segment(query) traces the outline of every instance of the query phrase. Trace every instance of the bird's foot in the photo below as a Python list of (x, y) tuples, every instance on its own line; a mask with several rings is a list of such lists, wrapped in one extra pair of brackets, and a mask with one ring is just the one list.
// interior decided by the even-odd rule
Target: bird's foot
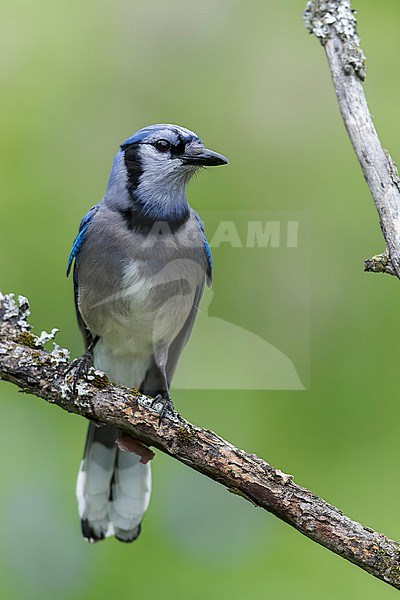
[(171, 398), (167, 392), (163, 394), (159, 394), (155, 396), (151, 404), (152, 407), (157, 404), (161, 404), (162, 406), (159, 415), (159, 425), (161, 425), (161, 422), (168, 412), (174, 414), (174, 406)]
[(90, 370), (93, 366), (94, 359), (93, 358), (93, 353), (91, 349), (88, 349), (82, 356), (78, 358), (73, 360), (65, 371), (65, 375), (73, 371), (73, 379), (72, 392), (73, 396), (77, 396), (77, 388), (78, 384), (81, 379), (86, 380), (88, 376)]

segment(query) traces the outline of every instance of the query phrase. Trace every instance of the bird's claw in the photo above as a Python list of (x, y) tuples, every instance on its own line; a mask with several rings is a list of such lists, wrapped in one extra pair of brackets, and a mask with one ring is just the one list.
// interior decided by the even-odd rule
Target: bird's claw
[(151, 408), (156, 404), (163, 404), (159, 414), (159, 420), (158, 422), (161, 426), (162, 421), (168, 412), (174, 414), (174, 406), (171, 397), (167, 394), (165, 395), (159, 394), (155, 396), (151, 404)]
[(93, 353), (90, 351), (86, 351), (82, 356), (78, 358), (73, 360), (69, 365), (65, 372), (65, 376), (72, 371), (74, 371), (73, 375), (73, 379), (72, 392), (73, 396), (77, 396), (77, 386), (80, 379), (86, 380), (88, 376), (90, 370), (93, 366)]

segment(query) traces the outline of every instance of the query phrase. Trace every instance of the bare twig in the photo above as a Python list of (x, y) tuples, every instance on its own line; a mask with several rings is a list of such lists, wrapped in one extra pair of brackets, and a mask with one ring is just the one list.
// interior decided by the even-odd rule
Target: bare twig
[(369, 272), (382, 273), (386, 273), (391, 275), (396, 276), (396, 274), (393, 268), (387, 253), (385, 252), (381, 254), (376, 255), (371, 258), (364, 261), (364, 271)]
[(238, 449), (209, 430), (196, 427), (177, 414), (167, 415), (160, 427), (157, 407), (151, 408), (152, 399), (132, 390), (111, 384), (103, 373), (92, 370), (88, 381), (79, 384), (77, 396), (72, 395), (71, 373), (65, 375), (68, 367), (68, 352), (56, 346), (52, 352), (43, 350), (43, 344), (54, 337), (57, 330), (37, 337), (32, 334), (27, 319), (29, 308), (26, 298), (20, 297), (16, 303), (10, 295), (3, 298), (0, 293), (0, 378), (12, 382), (24, 391), (42, 398), (68, 411), (110, 426), (116, 427), (165, 453), (214, 480), (256, 505), (272, 513), (298, 530), (304, 535), (400, 590), (400, 544), (346, 517), (336, 508), (307, 490), (295, 484), (292, 477), (272, 467), (257, 456)]
[(360, 46), (360, 41), (356, 31), (356, 19), (348, 0), (314, 0), (307, 3), (304, 19), (308, 30), (319, 38), (325, 49), (342, 117), (355, 152), (372, 195), (379, 215), (381, 229), (386, 243), (387, 260), (381, 260), (374, 257), (365, 262), (365, 270), (395, 274), (400, 278), (400, 206), (399, 175), (395, 164), (386, 150), (382, 148), (368, 108), (362, 83), (365, 77), (365, 56)]

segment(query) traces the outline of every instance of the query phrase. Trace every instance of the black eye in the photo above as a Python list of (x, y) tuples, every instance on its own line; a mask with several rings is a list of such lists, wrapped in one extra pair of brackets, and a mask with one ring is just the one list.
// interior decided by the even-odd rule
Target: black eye
[(171, 147), (171, 143), (168, 141), (164, 139), (161, 139), (154, 143), (156, 149), (160, 152), (167, 152)]

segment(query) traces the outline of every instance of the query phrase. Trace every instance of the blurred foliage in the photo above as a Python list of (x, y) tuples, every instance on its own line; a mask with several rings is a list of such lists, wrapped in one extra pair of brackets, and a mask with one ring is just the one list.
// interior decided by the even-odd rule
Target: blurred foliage
[[(307, 210), (310, 223), (311, 322), (309, 333), (311, 378), (307, 391), (175, 391), (175, 405), (187, 418), (216, 431), (236, 444), (262, 456), (358, 520), (394, 538), (400, 539), (399, 476), (400, 428), (397, 375), (400, 339), (399, 283), (392, 277), (362, 273), (362, 260), (384, 249), (375, 209), (340, 120), (322, 48), (305, 31), (301, 18), (305, 1), (176, 0), (59, 2), (4, 0), (0, 24), (1, 240), (0, 287), (30, 297), (36, 331), (60, 327), (59, 343), (81, 354), (82, 344), (75, 320), (70, 281), (65, 278), (65, 261), (80, 218), (103, 194), (113, 156), (120, 142), (138, 128), (153, 122), (175, 122), (196, 130), (210, 147), (229, 156), (231, 166), (203, 175), (189, 188), (190, 202), (199, 210)], [(163, 455), (154, 460), (154, 494), (140, 540), (130, 547), (112, 540), (93, 546), (85, 545), (80, 535), (74, 495), (74, 485), (87, 423), (2, 384), (2, 446), (0, 584), (2, 598), (17, 600), (128, 598), (220, 599), (265, 598), (389, 598), (396, 592), (298, 534), (294, 530)], [(398, 160), (400, 80), (397, 65), (400, 6), (395, 0), (359, 2), (359, 31), (368, 60), (366, 92), (383, 143)], [(262, 302), (262, 297), (231, 267), (220, 269), (216, 266), (212, 315), (240, 322)], [(301, 275), (294, 286), (283, 280), (265, 310), (266, 321), (284, 320), (287, 295), (303, 298)], [(268, 287), (268, 270), (254, 273)]]

